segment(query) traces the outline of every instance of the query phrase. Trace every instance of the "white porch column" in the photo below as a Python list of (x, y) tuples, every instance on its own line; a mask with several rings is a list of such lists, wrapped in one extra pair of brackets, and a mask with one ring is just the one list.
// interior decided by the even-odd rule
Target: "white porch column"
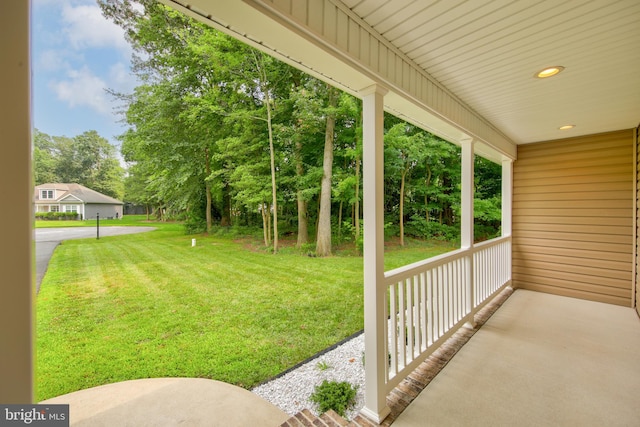
[(361, 91), (363, 102), (363, 161), (364, 275), (364, 315), (365, 337), (365, 404), (361, 413), (379, 423), (391, 412), (386, 403), (386, 380), (388, 365), (385, 306), (384, 267), (384, 213), (383, 208), (384, 196), (383, 181), (384, 173), (383, 150), (383, 135), (384, 129), (383, 98), (387, 90), (379, 86), (375, 85)]
[(466, 141), (462, 143), (461, 182), (461, 248), (464, 249), (473, 247), (474, 237), (474, 141)]
[[(461, 180), (461, 248), (471, 250), (474, 244), (474, 142), (471, 140), (462, 143)], [(472, 250), (466, 255), (466, 273), (467, 295), (467, 310), (472, 314), (466, 326), (474, 328), (475, 324), (474, 316), (475, 312), (474, 302), (475, 298), (474, 285), (474, 263)]]
[(513, 160), (509, 159), (504, 159), (502, 162), (502, 210), (502, 217), (501, 224), (502, 236), (508, 236), (512, 234), (512, 199), (513, 177)]
[(0, 127), (2, 134), (0, 145), (0, 198), (3, 202), (3, 207), (0, 211), (0, 222), (3, 226), (3, 246), (0, 263), (0, 404), (32, 404), (34, 399), (33, 301), (35, 297), (35, 286), (32, 273), (33, 214), (32, 209), (33, 186), (31, 165), (30, 76), (29, 28), (30, 12), (30, 1), (3, 1), (0, 5), (0, 85), (2, 92), (0, 103)]
[[(513, 176), (513, 160), (507, 158), (502, 161), (502, 193), (501, 210), (502, 214), (501, 223), (502, 236), (504, 237), (512, 235), (512, 210)], [(509, 245), (506, 263), (505, 267), (508, 279), (510, 283), (509, 286), (513, 286), (511, 281), (512, 277), (512, 245)]]

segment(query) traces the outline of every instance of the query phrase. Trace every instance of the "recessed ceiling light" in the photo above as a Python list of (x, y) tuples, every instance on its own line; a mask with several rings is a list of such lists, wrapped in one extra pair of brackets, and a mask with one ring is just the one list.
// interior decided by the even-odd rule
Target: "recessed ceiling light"
[(559, 73), (564, 70), (564, 66), (551, 66), (553, 67), (548, 67), (534, 74), (534, 76), (541, 79), (551, 77), (558, 74)]
[(576, 126), (574, 125), (565, 125), (558, 128), (560, 130), (567, 130), (572, 129)]

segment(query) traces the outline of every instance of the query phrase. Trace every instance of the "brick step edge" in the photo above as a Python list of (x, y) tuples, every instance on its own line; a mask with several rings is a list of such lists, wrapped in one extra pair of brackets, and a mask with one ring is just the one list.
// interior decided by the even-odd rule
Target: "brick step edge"
[(304, 410), (296, 414), (279, 426), (282, 427), (377, 427), (378, 424), (373, 423), (361, 415), (359, 414), (350, 422), (345, 419), (334, 411), (330, 410), (323, 414), (319, 417), (315, 415), (308, 409), (304, 409)]

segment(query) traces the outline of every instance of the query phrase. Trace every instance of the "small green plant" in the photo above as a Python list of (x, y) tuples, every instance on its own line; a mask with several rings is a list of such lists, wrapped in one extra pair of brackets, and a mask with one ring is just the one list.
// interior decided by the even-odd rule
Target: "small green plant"
[(352, 407), (355, 403), (357, 392), (357, 387), (347, 382), (340, 382), (324, 380), (321, 385), (315, 387), (314, 392), (310, 397), (311, 401), (318, 405), (318, 409), (321, 415), (331, 409), (340, 415), (344, 417), (347, 410)]
[(321, 371), (325, 371), (331, 368), (331, 365), (324, 361), (319, 361), (316, 365), (317, 368)]

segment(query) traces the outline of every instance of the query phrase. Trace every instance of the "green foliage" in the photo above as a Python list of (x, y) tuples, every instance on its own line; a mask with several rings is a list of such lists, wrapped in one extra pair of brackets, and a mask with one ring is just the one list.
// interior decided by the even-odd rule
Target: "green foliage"
[(205, 219), (193, 214), (189, 214), (184, 222), (185, 234), (190, 235), (203, 233), (207, 231), (207, 225)]
[(99, 135), (95, 130), (87, 131), (72, 138), (56, 136), (50, 136), (35, 129), (34, 134), (34, 163), (35, 185), (47, 183), (77, 183), (99, 192), (118, 199), (122, 199), (124, 195), (124, 172), (116, 155), (116, 149), (104, 138)]
[(423, 217), (414, 215), (406, 225), (405, 231), (407, 235), (420, 239), (432, 239), (446, 241), (454, 241), (460, 237), (460, 229), (456, 226), (452, 226), (433, 221), (428, 221)]
[[(322, 235), (326, 237), (326, 222), (319, 221), (320, 205), (328, 199), (320, 197), (323, 172), (323, 148), (328, 117), (335, 117), (330, 207), (333, 243), (353, 242), (356, 248), (361, 248), (362, 239), (355, 239), (355, 227), (362, 219), (362, 104), (354, 97), (341, 92), (333, 106), (329, 101), (331, 92), (325, 83), (259, 52), (156, 1), (98, 0), (105, 16), (123, 28), (136, 53), (134, 71), (143, 83), (130, 94), (115, 94), (125, 105), (128, 130), (121, 136), (123, 156), (129, 164), (126, 201), (153, 207), (165, 219), (191, 213), (206, 221), (209, 233), (214, 226), (260, 226), (273, 232), (264, 234), (265, 247), (278, 227), (298, 231), (298, 246), (310, 242), (309, 236), (324, 225)], [(389, 224), (384, 234), (389, 238), (406, 234), (410, 236), (457, 237), (459, 225), (461, 148), (385, 113), (385, 215)], [(489, 203), (477, 202), (476, 220), (484, 236), (499, 228), (499, 205), (490, 200), (500, 198), (501, 182), (500, 165), (476, 156), (475, 198)], [(52, 152), (45, 137), (33, 152), (42, 164), (47, 163)], [(190, 219), (187, 227), (196, 233), (202, 228), (200, 222)]]
[(347, 410), (352, 407), (355, 403), (357, 392), (357, 387), (347, 382), (340, 382), (324, 380), (320, 385), (316, 386), (310, 398), (312, 402), (318, 405), (318, 409), (321, 415), (331, 409), (340, 415), (344, 417)]
[(43, 220), (48, 221), (55, 220), (59, 221), (60, 220), (76, 220), (80, 219), (79, 214), (72, 212), (36, 212), (35, 215), (36, 220)]
[(317, 368), (321, 371), (325, 371), (329, 369), (331, 369), (331, 365), (329, 364), (325, 361), (319, 361), (316, 365)]
[(363, 232), (362, 234), (363, 221), (360, 219), (360, 228), (361, 232), (359, 236), (356, 237), (356, 232), (355, 234), (356, 229), (351, 221), (344, 221), (342, 227), (345, 234), (350, 236), (353, 241), (358, 252), (362, 254), (364, 242)]

